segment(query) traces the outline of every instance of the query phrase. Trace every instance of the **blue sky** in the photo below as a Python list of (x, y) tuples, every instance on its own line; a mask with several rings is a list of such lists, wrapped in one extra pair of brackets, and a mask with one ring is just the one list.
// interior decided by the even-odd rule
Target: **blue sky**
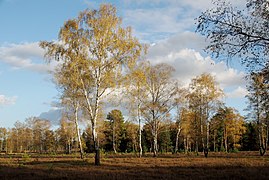
[[(1, 26), (0, 31), (0, 127), (12, 127), (16, 121), (23, 121), (28, 117), (41, 115), (48, 117), (53, 117), (55, 108), (52, 103), (58, 100), (58, 92), (51, 80), (51, 76), (47, 71), (53, 69), (53, 65), (47, 65), (43, 59), (43, 50), (38, 47), (38, 42), (42, 40), (50, 41), (57, 39), (59, 29), (66, 20), (77, 17), (78, 13), (88, 8), (98, 8), (99, 4), (103, 2), (108, 2), (113, 4), (117, 7), (119, 15), (123, 18), (123, 22), (124, 26), (132, 26), (135, 36), (139, 38), (141, 42), (145, 42), (151, 44), (149, 51), (148, 58), (152, 63), (165, 62), (175, 67), (177, 71), (174, 77), (187, 84), (191, 78), (204, 72), (209, 72), (216, 76), (217, 81), (227, 94), (226, 101), (228, 105), (237, 108), (241, 113), (245, 106), (245, 101), (243, 98), (246, 92), (242, 69), (235, 63), (232, 67), (228, 67), (220, 60), (214, 62), (208, 55), (204, 54), (203, 49), (206, 43), (203, 37), (194, 33), (195, 25), (194, 20), (202, 11), (211, 6), (210, 4), (211, 0), (120, 0), (118, 1), (82, 0), (0, 0), (0, 22)], [(238, 0), (236, 5), (242, 5), (244, 1)]]

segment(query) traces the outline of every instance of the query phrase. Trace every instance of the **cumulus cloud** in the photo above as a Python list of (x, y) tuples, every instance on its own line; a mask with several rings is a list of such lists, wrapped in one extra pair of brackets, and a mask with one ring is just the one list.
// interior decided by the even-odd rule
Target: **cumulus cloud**
[(44, 54), (44, 50), (43, 49), (39, 47), (38, 42), (34, 42), (32, 43), (12, 44), (8, 44), (0, 46), (0, 61), (10, 65), (13, 69), (28, 69), (28, 70), (40, 73), (46, 73), (49, 71), (53, 70), (55, 64), (46, 64), (43, 59)]
[[(158, 2), (153, 1), (148, 3), (139, 3), (141, 2), (132, 3), (132, 8), (128, 8), (123, 11), (123, 20), (124, 24), (130, 25), (134, 28), (136, 36), (143, 40), (151, 42), (158, 40), (164, 39), (171, 35), (172, 35), (178, 32), (183, 32), (183, 31), (192, 29), (195, 21), (194, 20), (195, 17), (192, 12), (192, 9), (186, 10), (184, 6), (180, 5), (173, 6), (168, 3)], [(138, 7), (133, 8), (134, 3)]]
[(166, 55), (172, 52), (173, 53), (177, 53), (179, 50), (184, 49), (195, 49), (195, 50), (200, 52), (203, 51), (204, 47), (206, 46), (206, 42), (204, 38), (196, 33), (188, 31), (183, 31), (185, 32), (180, 32), (175, 34), (164, 40), (158, 42), (151, 46), (148, 53), (149, 57), (154, 58), (160, 56)]
[(246, 74), (235, 69), (231, 68), (224, 68), (227, 66), (223, 66), (224, 62), (223, 64), (222, 62), (222, 66), (218, 69), (213, 71), (213, 75), (217, 76), (216, 77), (216, 80), (219, 82), (222, 87), (227, 87), (244, 86), (246, 85), (246, 81), (245, 78)]
[[(239, 87), (244, 87), (246, 83), (244, 78), (245, 73), (235, 69), (238, 67), (228, 67), (224, 61), (219, 60), (216, 62), (204, 53), (203, 49), (206, 47), (207, 43), (205, 38), (196, 33), (193, 32), (195, 28), (195, 19), (205, 10), (212, 7), (212, 1), (204, 0), (191, 1), (175, 0), (169, 0), (165, 1), (157, 0), (128, 0), (124, 2), (127, 9), (123, 13), (123, 19), (125, 24), (134, 26), (135, 33), (143, 41), (149, 42), (152, 44), (149, 49), (148, 54), (148, 59), (152, 64), (161, 63), (167, 63), (174, 67), (176, 71), (174, 77), (185, 84), (189, 83), (191, 79), (203, 73), (210, 73), (215, 76), (216, 80), (225, 91), (226, 93), (230, 93), (229, 98), (237, 97), (234, 94), (232, 95), (231, 89), (235, 89)], [(245, 5), (245, 0), (240, 0), (232, 3), (240, 7)]]
[(224, 61), (216, 62), (209, 57), (202, 54), (200, 52), (204, 43), (204, 39), (194, 33), (188, 32), (184, 32), (171, 37), (172, 38), (160, 42), (150, 47), (149, 51), (148, 56), (149, 61), (154, 64), (161, 63), (165, 63), (169, 64), (174, 67), (176, 71), (174, 75), (175, 78), (181, 81), (185, 84), (190, 83), (191, 79), (203, 73), (210, 73), (216, 77), (216, 81), (219, 83), (222, 88), (225, 88), (235, 86), (244, 86), (246, 83), (244, 79), (245, 74), (233, 68), (229, 68)]
[(8, 97), (4, 95), (0, 95), (0, 106), (3, 106), (12, 105), (16, 103), (17, 97), (16, 96), (10, 97)]
[[(160, 0), (126, 0), (124, 2), (126, 10), (123, 10), (123, 19), (125, 24), (130, 25), (135, 28), (135, 33), (140, 39), (147, 40), (151, 42), (157, 39), (160, 40), (167, 37), (172, 34), (179, 32), (183, 32), (187, 30), (195, 30), (195, 20), (201, 13), (201, 12), (213, 7), (212, 1), (208, 0), (168, 0), (164, 1)], [(242, 0), (238, 0), (231, 3), (239, 7), (245, 6), (246, 1)]]
[(175, 14), (179, 14), (179, 16), (183, 16), (178, 12), (180, 12), (184, 11), (179, 7), (174, 7), (172, 10), (172, 7), (169, 11), (165, 11), (167, 10), (163, 8), (143, 9), (138, 9), (126, 10), (125, 13), (124, 17), (128, 24), (136, 24), (136, 27), (138, 23), (142, 26), (143, 26), (144, 31), (151, 31), (151, 33), (162, 32), (173, 33), (178, 32), (179, 29), (183, 28), (184, 24), (178, 23), (178, 22), (183, 20), (179, 17), (173, 15)]
[(230, 92), (225, 95), (229, 98), (244, 98), (248, 93), (247, 89), (240, 86), (239, 87), (235, 89), (231, 92)]

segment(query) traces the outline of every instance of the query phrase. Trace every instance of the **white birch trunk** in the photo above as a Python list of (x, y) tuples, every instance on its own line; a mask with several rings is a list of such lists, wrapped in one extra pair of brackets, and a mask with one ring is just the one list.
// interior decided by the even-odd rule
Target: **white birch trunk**
[(81, 159), (83, 159), (83, 151), (81, 139), (80, 134), (78, 122), (78, 110), (79, 106), (77, 102), (75, 109), (75, 123), (77, 135), (79, 144), (80, 152)]
[(138, 106), (138, 115), (139, 129), (139, 156), (141, 159), (143, 151), (142, 148), (142, 132), (141, 123), (140, 108), (140, 103)]
[[(180, 125), (178, 125), (176, 137), (175, 151), (176, 154), (178, 151), (178, 147), (179, 135), (181, 131)], [(184, 139), (185, 141), (185, 138)]]

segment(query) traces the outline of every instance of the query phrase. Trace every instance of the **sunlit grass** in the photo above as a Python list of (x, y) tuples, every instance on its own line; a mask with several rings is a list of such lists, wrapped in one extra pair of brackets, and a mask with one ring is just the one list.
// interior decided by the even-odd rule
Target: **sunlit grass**
[(16, 179), (18, 176), (21, 179), (60, 178), (61, 179), (74, 179), (78, 178), (83, 179), (184, 179), (257, 179), (267, 179), (269, 176), (269, 156), (260, 157), (257, 152), (242, 152), (238, 153), (210, 153), (208, 158), (203, 157), (202, 154), (198, 156), (194, 154), (160, 154), (159, 157), (155, 158), (150, 154), (146, 154), (145, 157), (138, 158), (133, 154), (102, 154), (101, 166), (94, 166), (94, 159), (92, 154), (87, 155), (85, 159), (78, 159), (79, 155), (36, 155), (28, 155), (18, 154), (9, 156), (5, 155), (0, 156), (0, 179)]

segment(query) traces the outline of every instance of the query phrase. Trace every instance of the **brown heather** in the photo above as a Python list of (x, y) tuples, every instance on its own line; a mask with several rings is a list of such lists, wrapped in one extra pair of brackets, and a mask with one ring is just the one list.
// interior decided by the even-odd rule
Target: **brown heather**
[(151, 154), (147, 154), (142, 158), (138, 158), (132, 154), (102, 155), (102, 162), (101, 166), (95, 166), (93, 155), (87, 156), (85, 160), (79, 159), (79, 155), (76, 156), (72, 155), (50, 155), (34, 155), (28, 156), (16, 154), (17, 155), (1, 155), (0, 162), (0, 179), (142, 179), (226, 179), (269, 179), (269, 156), (258, 156), (258, 152), (241, 152), (239, 153), (210, 153), (209, 158), (204, 158), (202, 154), (198, 156), (193, 154), (178, 154), (174, 155), (168, 154), (159, 155), (157, 158), (153, 158)]

